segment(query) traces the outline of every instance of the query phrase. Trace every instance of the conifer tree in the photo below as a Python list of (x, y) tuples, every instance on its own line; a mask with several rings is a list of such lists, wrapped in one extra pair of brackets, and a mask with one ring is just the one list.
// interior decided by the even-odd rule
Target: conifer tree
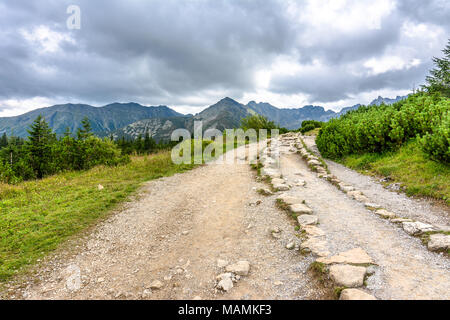
[(46, 174), (49, 167), (49, 163), (51, 158), (51, 149), (52, 131), (43, 117), (40, 114), (34, 121), (29, 130), (27, 130), (29, 134), (29, 138), (27, 142), (27, 147), (30, 158), (31, 166), (35, 173), (38, 178), (42, 178)]

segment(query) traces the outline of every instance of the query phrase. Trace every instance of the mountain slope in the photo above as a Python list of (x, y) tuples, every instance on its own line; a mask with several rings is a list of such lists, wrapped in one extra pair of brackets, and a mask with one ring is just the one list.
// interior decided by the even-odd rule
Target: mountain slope
[(9, 135), (14, 135), (24, 137), (28, 135), (27, 130), (31, 124), (38, 115), (42, 115), (47, 121), (52, 129), (58, 134), (63, 134), (68, 126), (73, 133), (79, 127), (82, 119), (87, 116), (90, 120), (94, 133), (103, 135), (116, 130), (139, 120), (153, 118), (181, 116), (182, 115), (165, 106), (151, 107), (147, 107), (134, 103), (129, 103), (123, 104), (119, 103), (115, 103), (102, 107), (94, 107), (89, 105), (79, 104), (73, 104), (57, 105), (50, 107), (38, 109), (19, 116), (3, 118), (0, 118), (0, 133), (5, 132)]

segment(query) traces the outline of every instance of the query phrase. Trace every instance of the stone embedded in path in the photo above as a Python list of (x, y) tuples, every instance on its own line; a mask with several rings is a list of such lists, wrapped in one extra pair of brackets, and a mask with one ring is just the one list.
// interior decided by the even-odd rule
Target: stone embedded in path
[(351, 192), (347, 192), (347, 194), (357, 201), (362, 202), (367, 202), (368, 199), (361, 193), (363, 192), (357, 191), (349, 191)]
[(286, 194), (281, 194), (277, 199), (282, 201), (286, 204), (289, 205), (298, 204), (302, 204), (303, 200), (300, 199), (292, 196), (290, 196)]
[(293, 250), (295, 248), (295, 244), (294, 242), (290, 242), (286, 245), (286, 249), (291, 250)]
[(317, 225), (318, 223), (318, 217), (316, 216), (304, 214), (297, 217), (297, 220), (300, 226), (302, 227), (310, 225)]
[(415, 236), (413, 235), (418, 235), (422, 234), (426, 232), (430, 232), (434, 231), (434, 229), (432, 225), (427, 224), (419, 222), (403, 222), (403, 229), (409, 234)]
[(229, 263), (228, 261), (222, 259), (218, 259), (217, 262), (217, 266), (218, 268), (222, 268), (226, 267)]
[(308, 165), (313, 166), (319, 166), (322, 164), (318, 161), (313, 159), (314, 160), (310, 160), (306, 163), (308, 163)]
[(321, 229), (315, 226), (311, 225), (307, 225), (303, 227), (302, 226), (302, 230), (304, 230), (306, 234), (310, 235), (311, 236), (315, 236), (320, 237), (325, 235), (325, 232)]
[(261, 176), (265, 177), (266, 176), (267, 176), (273, 179), (274, 178), (279, 178), (281, 177), (281, 173), (278, 171), (273, 169), (267, 168), (262, 168), (261, 171)]
[(375, 297), (361, 290), (355, 289), (346, 289), (342, 291), (340, 296), (340, 300), (377, 300)]
[(233, 288), (232, 274), (230, 273), (226, 273), (219, 275), (217, 278), (219, 281), (217, 285), (217, 288), (224, 291), (228, 292), (229, 291)]
[(293, 204), (289, 206), (290, 211), (297, 214), (312, 214), (313, 212), (313, 210), (304, 204)]
[(383, 218), (395, 218), (396, 216), (395, 214), (391, 212), (384, 209), (380, 209), (375, 212), (375, 213)]
[(149, 287), (150, 289), (157, 290), (161, 289), (164, 285), (161, 281), (157, 280), (156, 280), (152, 282)]
[(374, 210), (377, 209), (381, 209), (381, 205), (376, 204), (374, 203), (370, 203), (368, 202), (364, 204), (366, 208)]
[(330, 278), (336, 283), (336, 285), (345, 287), (350, 288), (361, 287), (364, 283), (364, 278), (366, 274), (366, 269), (365, 267), (346, 265), (332, 265), (329, 270), (330, 274)]
[(450, 249), (450, 235), (440, 234), (434, 234), (430, 236), (430, 240), (428, 243), (428, 249), (431, 251), (445, 251)]
[(290, 190), (290, 187), (286, 184), (282, 183), (284, 184), (273, 184), (273, 188), (279, 191), (286, 191)]
[(233, 273), (237, 275), (243, 276), (247, 276), (249, 272), (250, 268), (250, 265), (248, 261), (240, 261), (234, 264), (226, 266), (226, 271), (229, 272)]
[(372, 264), (374, 263), (371, 257), (361, 248), (355, 248), (329, 258), (321, 258), (317, 259), (318, 262), (326, 264)]
[(355, 189), (354, 187), (346, 184), (342, 182), (340, 183), (339, 184), (340, 189), (346, 192), (354, 191)]
[(300, 248), (304, 250), (308, 250), (312, 252), (314, 254), (320, 257), (324, 257), (329, 255), (330, 254), (327, 248), (327, 244), (325, 240), (319, 239), (321, 238), (312, 237), (306, 241), (301, 244)]
[(392, 219), (391, 222), (396, 223), (410, 222), (414, 222), (413, 220), (405, 218), (395, 218), (397, 219)]

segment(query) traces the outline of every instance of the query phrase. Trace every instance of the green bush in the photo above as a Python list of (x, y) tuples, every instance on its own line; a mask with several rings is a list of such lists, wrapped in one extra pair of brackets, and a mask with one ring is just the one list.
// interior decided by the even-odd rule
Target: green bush
[(441, 124), (436, 126), (432, 131), (432, 133), (427, 133), (420, 139), (420, 143), (424, 152), (433, 160), (440, 161), (446, 163), (450, 163), (450, 112), (446, 112), (444, 119)]
[(363, 107), (350, 112), (338, 119), (333, 119), (323, 126), (317, 138), (317, 146), (324, 156), (333, 159), (338, 159), (349, 154), (376, 153), (397, 149), (406, 141), (417, 136), (424, 137), (422, 142), (423, 150), (433, 158), (448, 162), (445, 155), (448, 151), (448, 129), (449, 121), (448, 114), (450, 107), (450, 99), (438, 94), (431, 94), (420, 92), (392, 105), (386, 105)]

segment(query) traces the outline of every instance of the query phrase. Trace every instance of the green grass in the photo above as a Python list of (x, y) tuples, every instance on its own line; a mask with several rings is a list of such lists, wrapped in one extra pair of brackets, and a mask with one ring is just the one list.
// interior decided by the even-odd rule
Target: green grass
[[(177, 165), (172, 162), (171, 151), (166, 151), (159, 154), (146, 157), (133, 157), (129, 164), (116, 167), (99, 166), (87, 171), (68, 172), (55, 175), (41, 180), (29, 181), (14, 185), (0, 184), (0, 282), (4, 282), (33, 264), (38, 259), (57, 248), (64, 240), (93, 225), (99, 220), (108, 216), (117, 205), (127, 200), (144, 182), (193, 169), (197, 165), (191, 164), (185, 164)], [(235, 142), (219, 148), (212, 158), (202, 159), (206, 161), (212, 160), (228, 150), (245, 145), (246, 141), (233, 141)], [(202, 149), (209, 145), (212, 141), (203, 141)], [(103, 186), (103, 190), (98, 190), (99, 183)]]
[(352, 155), (346, 156), (339, 161), (343, 164), (366, 174), (379, 175), (392, 178), (389, 183), (397, 182), (402, 184), (407, 195), (412, 196), (420, 196), (429, 197), (445, 201), (447, 205), (450, 205), (450, 174), (450, 166), (443, 163), (436, 162), (428, 159), (421, 149), (417, 141), (414, 138), (394, 152), (388, 152), (381, 154), (372, 154)]
[[(111, 210), (130, 196), (143, 182), (178, 173), (194, 168), (194, 165), (176, 165), (172, 163), (169, 151), (149, 157), (135, 157), (129, 164), (116, 167), (98, 167), (82, 172), (69, 172), (56, 175), (42, 180), (25, 182), (17, 185), (10, 185), (0, 184), (0, 281), (5, 281), (25, 267), (56, 248), (62, 242), (69, 237), (90, 226), (100, 219), (106, 217)], [(104, 185), (104, 190), (98, 191), (98, 184)]]

